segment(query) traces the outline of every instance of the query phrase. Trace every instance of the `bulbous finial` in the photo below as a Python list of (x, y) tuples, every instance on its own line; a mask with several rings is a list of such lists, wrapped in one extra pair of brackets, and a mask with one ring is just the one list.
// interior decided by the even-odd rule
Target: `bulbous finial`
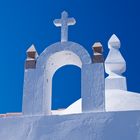
[(114, 33), (109, 40), (108, 43), (108, 47), (110, 50), (108, 55), (105, 61), (105, 69), (107, 74), (108, 72), (109, 76), (116, 74), (114, 75), (121, 75), (124, 71), (125, 73), (126, 67), (126, 63), (124, 59), (119, 50), (121, 43), (117, 36)]
[(109, 40), (108, 43), (108, 47), (110, 50), (108, 55), (105, 61), (105, 70), (108, 75), (109, 75), (105, 80), (105, 88), (108, 89), (112, 89), (127, 90), (127, 86), (126, 77), (122, 76), (122, 73), (126, 71), (126, 63), (124, 59), (119, 50), (119, 49), (121, 45), (121, 43), (118, 37), (114, 34), (113, 34)]

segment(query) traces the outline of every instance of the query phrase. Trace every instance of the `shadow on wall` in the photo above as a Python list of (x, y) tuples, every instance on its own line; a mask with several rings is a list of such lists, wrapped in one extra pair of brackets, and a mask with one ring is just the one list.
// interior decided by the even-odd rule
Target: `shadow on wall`
[(72, 65), (66, 65), (57, 70), (53, 77), (52, 94), (52, 110), (62, 109), (66, 108), (70, 105), (77, 100), (81, 98), (81, 69), (79, 67)]

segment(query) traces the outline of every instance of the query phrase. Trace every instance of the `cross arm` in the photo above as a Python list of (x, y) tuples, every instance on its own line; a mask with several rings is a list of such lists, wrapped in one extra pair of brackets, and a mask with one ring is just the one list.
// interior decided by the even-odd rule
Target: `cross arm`
[(69, 18), (68, 21), (68, 25), (75, 25), (76, 24), (76, 20), (73, 18)]
[(61, 19), (55, 19), (53, 22), (56, 27), (61, 27), (62, 26), (62, 22)]

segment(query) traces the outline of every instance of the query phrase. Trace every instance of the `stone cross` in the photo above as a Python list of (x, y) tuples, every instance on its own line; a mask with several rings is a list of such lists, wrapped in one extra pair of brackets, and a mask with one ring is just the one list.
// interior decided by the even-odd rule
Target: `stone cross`
[(65, 10), (63, 13), (62, 11), (61, 18), (62, 19), (56, 19), (55, 18), (54, 23), (56, 27), (61, 27), (61, 42), (67, 42), (68, 40), (68, 26), (73, 25), (77, 22), (76, 21), (74, 18), (68, 18), (68, 14)]

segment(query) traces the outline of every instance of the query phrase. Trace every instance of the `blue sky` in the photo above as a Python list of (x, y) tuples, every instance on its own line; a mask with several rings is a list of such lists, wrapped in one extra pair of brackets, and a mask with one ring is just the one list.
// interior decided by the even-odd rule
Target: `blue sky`
[[(23, 0), (1, 0), (0, 3), (0, 73), (0, 113), (21, 111), (22, 102), (22, 98), (24, 67), (24, 63), (26, 56), (26, 51), (29, 46), (34, 43), (39, 54), (49, 45), (56, 42), (60, 40), (60, 29), (55, 27), (53, 24), (53, 20), (60, 17), (60, 13), (64, 10), (68, 12), (71, 17), (75, 17), (77, 24), (69, 29), (69, 40), (79, 43), (85, 47), (92, 56), (92, 51), (91, 47), (95, 41), (101, 41), (104, 47), (104, 52), (105, 58), (108, 52), (107, 42), (111, 35), (114, 33), (119, 37), (122, 43), (121, 51), (124, 57), (127, 62), (127, 70), (125, 74), (127, 78), (128, 86), (128, 90), (133, 91), (140, 92), (140, 80), (139, 76), (140, 68), (140, 43), (139, 45), (140, 37), (139, 35), (140, 31), (140, 4), (139, 0), (113, 0), (115, 1), (109, 0), (62, 0)], [(53, 108), (64, 108), (77, 99), (80, 98), (80, 69), (76, 67), (72, 66), (67, 66), (58, 70), (54, 78), (53, 83)]]

